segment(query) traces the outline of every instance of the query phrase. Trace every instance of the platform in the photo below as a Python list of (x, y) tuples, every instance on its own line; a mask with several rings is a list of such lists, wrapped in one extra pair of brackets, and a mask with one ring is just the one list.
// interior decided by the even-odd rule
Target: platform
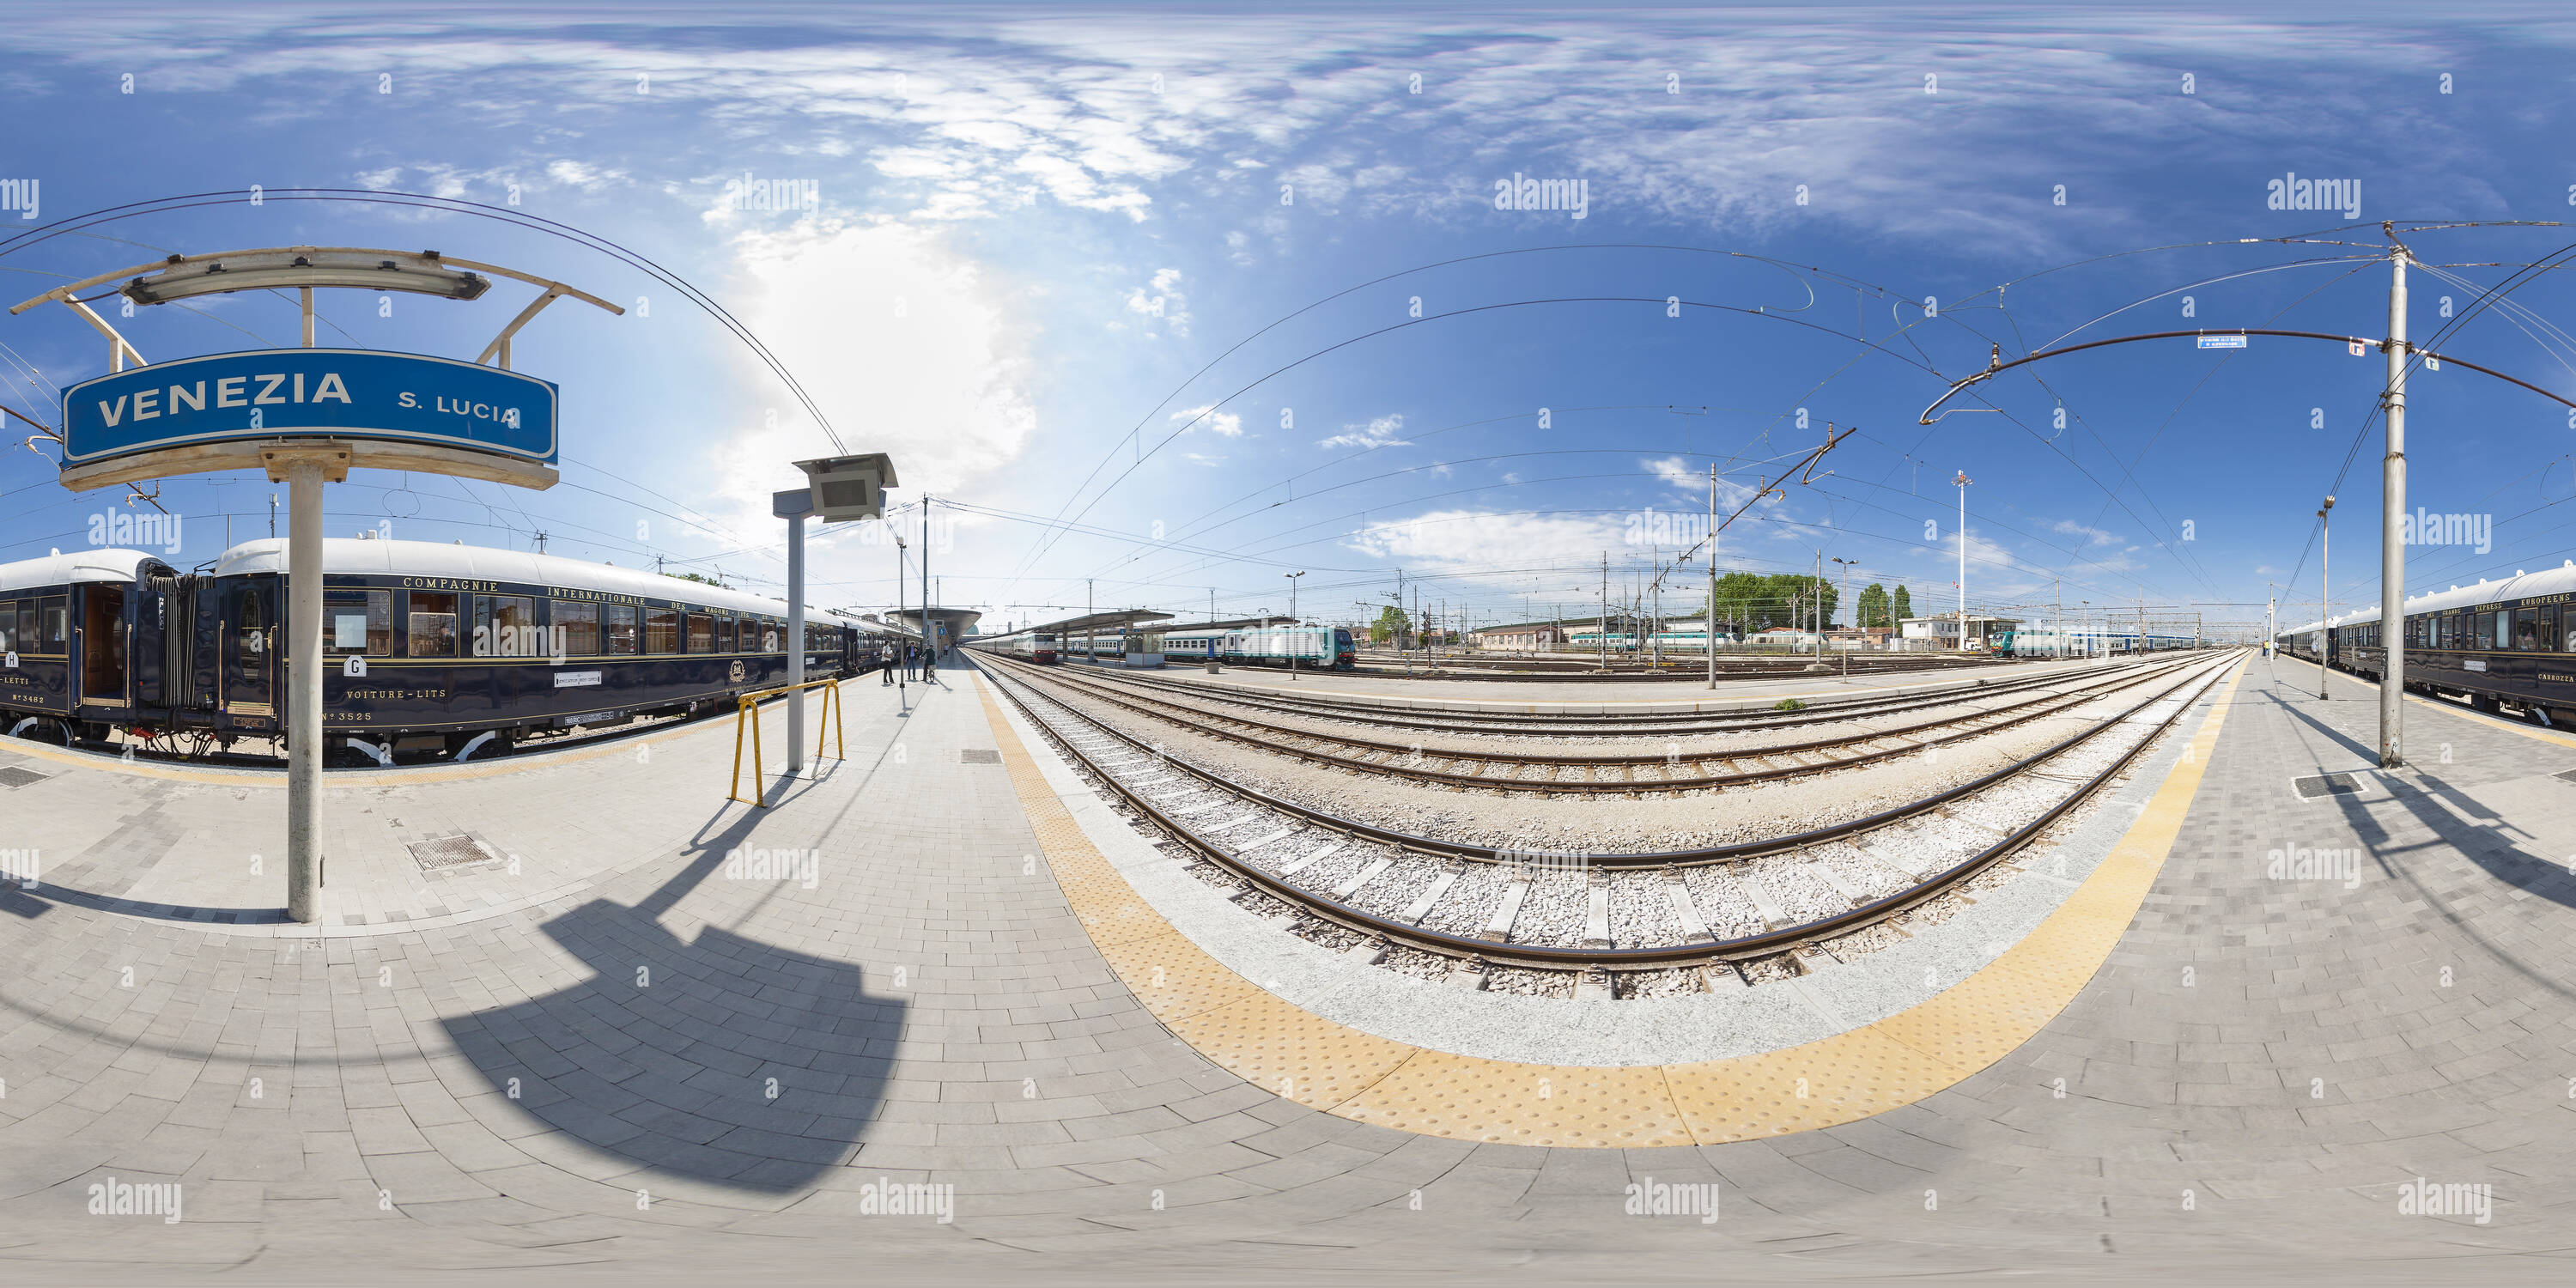
[[(2311, 667), (2251, 662), (2196, 757), (2171, 768), (2125, 838), (2134, 889), (2086, 907), (2106, 955), (2028, 1035), (1923, 1014), (1922, 1044), (1993, 1049), (1874, 1114), (1758, 1139), (1619, 1148), (1481, 1143), (1330, 1109), (1399, 1099), (1391, 1077), (1333, 1096), (1278, 1083), (1219, 1029), (1159, 1003), (1120, 945), (1179, 933), (1149, 910), (1122, 918), (1115, 867), (1082, 861), (1082, 826), (977, 675), (956, 669), (905, 712), (872, 680), (848, 685), (851, 758), (757, 811), (722, 800), (730, 730), (700, 724), (624, 752), (479, 776), (333, 787), (324, 822), (366, 864), (334, 869), (339, 919), (316, 940), (188, 914), (255, 898), (224, 871), (261, 844), (269, 787), (40, 754), (7, 763), (49, 776), (0, 791), (1, 849), (41, 849), (49, 881), (0, 896), (0, 1263), (49, 1276), (86, 1272), (101, 1248), (180, 1278), (228, 1268), (268, 1277), (556, 1267), (634, 1279), (911, 1273), (1066, 1280), (1074, 1258), (1104, 1280), (1255, 1281), (1432, 1272), (1567, 1283), (1610, 1272), (1751, 1280), (1971, 1273), (2172, 1275), (2293, 1259), (2322, 1275), (2365, 1259), (2487, 1280), (2558, 1277), (2575, 1144), (2576, 965), (2560, 952), (2575, 896), (2576, 741), (2428, 706), (2410, 715), (2421, 766), (2310, 800), (2293, 780), (2363, 766), (2374, 710), (2357, 685), (2320, 704)], [(400, 874), (408, 837), (456, 826), (522, 856), (520, 876)], [(1615, 1104), (1418, 1065), (1422, 1102), (1506, 1094), (1615, 1114)], [(185, 1219), (89, 1216), (89, 1185), (181, 1182)], [(2400, 1215), (2400, 1185), (2489, 1186), (2487, 1215)], [(1721, 1217), (1628, 1215), (1632, 1196), (1696, 1195), (1714, 1185)], [(1278, 994), (1206, 975), (1209, 988), (1298, 1029)], [(1679, 1081), (1633, 1069), (1644, 1123)], [(1854, 1085), (1883, 1092), (1895, 1072), (1861, 1066)], [(1736, 1081), (1788, 1110), (1796, 1089)], [(2337, 856), (2301, 876), (2298, 854)]]

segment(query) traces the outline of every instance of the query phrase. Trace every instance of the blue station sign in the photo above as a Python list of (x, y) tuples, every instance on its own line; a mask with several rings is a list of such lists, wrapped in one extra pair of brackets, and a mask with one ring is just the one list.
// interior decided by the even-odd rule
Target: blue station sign
[(349, 438), (407, 441), (474, 450), (551, 465), (558, 461), (558, 385), (497, 367), (433, 357), (370, 350), (291, 348), (203, 356), (162, 362), (81, 382), (63, 393), (64, 466), (75, 466), (152, 451), (242, 439)]

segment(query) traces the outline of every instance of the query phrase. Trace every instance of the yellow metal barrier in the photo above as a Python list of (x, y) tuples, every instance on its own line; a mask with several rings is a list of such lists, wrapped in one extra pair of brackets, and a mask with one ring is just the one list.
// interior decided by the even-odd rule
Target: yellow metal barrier
[[(841, 722), (843, 708), (838, 680), (823, 679), (741, 695), (737, 706), (737, 740), (729, 800), (765, 808), (769, 803), (759, 798), (764, 775), (758, 703), (768, 698), (815, 688), (824, 689), (824, 714), (831, 743), (846, 753), (846, 743)], [(755, 798), (740, 797), (743, 739), (746, 716), (752, 740)], [(825, 739), (818, 731), (814, 760), (823, 759)], [(843, 761), (845, 754), (833, 753), (830, 758)]]

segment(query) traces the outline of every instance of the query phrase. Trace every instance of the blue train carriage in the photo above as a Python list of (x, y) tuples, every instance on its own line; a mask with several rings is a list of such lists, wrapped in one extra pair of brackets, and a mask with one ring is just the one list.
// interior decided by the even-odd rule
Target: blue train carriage
[(181, 696), (174, 686), (186, 679), (177, 646), (185, 632), (171, 632), (169, 623), (186, 621), (185, 583), (168, 564), (145, 552), (101, 547), (0, 565), (0, 732), (67, 745), (75, 738), (102, 738), (115, 726), (149, 722)]
[[(2409, 690), (2468, 699), (2477, 710), (2497, 714), (2509, 703), (2540, 723), (2556, 725), (2576, 719), (2576, 562), (2561, 567), (2432, 592), (2406, 600), (2405, 624)], [(2386, 650), (2376, 607), (2283, 632), (2275, 641), (2282, 650), (2314, 662), (2321, 652), (2330, 666), (2376, 680), (2384, 677)]]
[[(460, 761), (499, 754), (530, 735), (721, 708), (743, 692), (781, 685), (787, 672), (785, 603), (690, 581), (547, 555), (431, 543), (367, 540), (324, 541), (324, 717), (332, 765), (387, 763), (399, 752), (443, 752)], [(218, 561), (196, 629), (195, 670), (206, 702), (178, 723), (206, 723), (220, 739), (281, 732), (284, 682), (287, 542), (272, 538), (237, 545)], [(809, 677), (832, 674), (834, 625), (809, 621)]]

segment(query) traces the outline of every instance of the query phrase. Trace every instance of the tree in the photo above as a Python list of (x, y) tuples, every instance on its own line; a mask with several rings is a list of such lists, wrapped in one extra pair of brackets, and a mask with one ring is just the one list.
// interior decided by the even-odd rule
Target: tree
[(1368, 630), (1373, 643), (1382, 644), (1409, 634), (1410, 624), (1407, 614), (1399, 607), (1390, 605), (1383, 608), (1377, 620)]
[(721, 584), (715, 579), (695, 572), (685, 571), (667, 574), (676, 578), (713, 586)]
[(1874, 582), (1863, 588), (1856, 602), (1858, 625), (1865, 628), (1883, 628), (1889, 626), (1889, 594), (1882, 584)]

